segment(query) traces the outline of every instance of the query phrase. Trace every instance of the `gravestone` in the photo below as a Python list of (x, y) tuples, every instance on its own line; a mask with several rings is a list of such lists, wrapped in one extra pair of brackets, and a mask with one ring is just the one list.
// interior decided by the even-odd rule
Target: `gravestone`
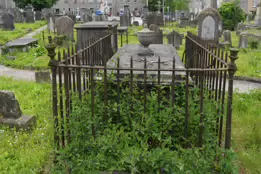
[(12, 52), (10, 53), (15, 52), (18, 50), (23, 52), (29, 51), (28, 50), (33, 47), (34, 47), (38, 44), (38, 40), (36, 38), (24, 37), (25, 38), (21, 38), (14, 40), (11, 41), (6, 44), (5, 45), (7, 54), (8, 52)]
[(82, 16), (82, 20), (85, 22), (89, 22), (92, 21), (92, 17), (89, 13), (85, 12)]
[[(142, 15), (143, 21), (147, 21), (146, 20), (148, 12), (148, 6), (145, 6), (143, 7), (143, 11)], [(142, 22), (144, 23), (146, 22)], [(149, 25), (148, 24), (148, 26), (149, 26)]]
[(225, 30), (223, 33), (224, 39), (225, 42), (229, 42), (231, 47), (232, 45), (232, 41), (231, 32), (229, 30)]
[(239, 41), (239, 48), (247, 48), (248, 44), (248, 37), (247, 33), (244, 32), (240, 33), (240, 34), (239, 38), (240, 36)]
[(14, 30), (15, 29), (14, 22), (14, 16), (7, 12), (8, 13), (4, 13), (3, 17), (2, 15), (3, 25), (3, 29), (6, 30)]
[(255, 20), (254, 18), (255, 23), (257, 26), (261, 26), (261, 0), (259, 0), (259, 1), (256, 7), (256, 11)]
[(76, 22), (76, 16), (72, 14), (68, 14), (67, 16), (72, 19), (75, 24)]
[(31, 5), (27, 5), (24, 10), (25, 10), (25, 14), (24, 12), (25, 16), (25, 22), (28, 23), (34, 23), (35, 22), (34, 17), (33, 7)]
[(35, 72), (35, 79), (37, 83), (40, 83), (51, 82), (51, 78), (50, 73), (49, 71), (38, 71), (40, 72)]
[(41, 20), (42, 16), (41, 11), (35, 11), (35, 20)]
[(24, 22), (24, 18), (23, 14), (18, 8), (14, 8), (12, 11), (14, 18), (14, 22), (16, 23), (20, 23)]
[(180, 28), (185, 27), (189, 25), (189, 18), (185, 16), (185, 13), (181, 13), (181, 16), (179, 20), (179, 27), (182, 27)]
[(172, 32), (167, 35), (168, 43), (169, 44), (173, 45), (176, 49), (179, 49), (182, 44), (183, 35), (182, 35), (177, 32), (173, 30)]
[(50, 32), (55, 32), (55, 28), (54, 24), (55, 18), (53, 13), (52, 12), (48, 12), (46, 16), (47, 23), (47, 27)]
[(124, 13), (121, 17), (120, 15), (120, 26), (131, 26), (131, 14), (129, 8), (129, 6), (128, 5), (124, 5)]
[(4, 14), (4, 10), (2, 6), (0, 6), (0, 28), (4, 27), (3, 26), (3, 22), (2, 17)]
[(219, 37), (220, 33), (219, 26), (221, 22), (221, 17), (218, 11), (213, 8), (209, 7), (201, 11), (198, 17), (198, 36), (203, 40), (209, 41), (214, 43), (218, 43), (219, 41)]
[(155, 40), (151, 43), (154, 44), (163, 44), (163, 31), (161, 30), (160, 29), (157, 25), (153, 24), (152, 23), (149, 27), (149, 30), (153, 31), (157, 34), (155, 34)]
[(97, 21), (96, 16), (96, 14), (94, 13), (92, 13), (92, 21)]
[(67, 16), (63, 16), (59, 18), (55, 21), (55, 27), (58, 35), (64, 35), (69, 39), (72, 41), (74, 41), (74, 21), (70, 18)]
[(238, 22), (237, 29), (239, 31), (246, 30), (246, 27), (244, 23), (240, 22), (239, 24)]
[(21, 111), (19, 103), (15, 97), (14, 93), (13, 92), (5, 91), (0, 91), (0, 124), (9, 125), (7, 126), (14, 127), (19, 130), (20, 129), (21, 129), (25, 130), (30, 128), (34, 125), (36, 124), (36, 118), (33, 116), (26, 116), (22, 115), (22, 111)]

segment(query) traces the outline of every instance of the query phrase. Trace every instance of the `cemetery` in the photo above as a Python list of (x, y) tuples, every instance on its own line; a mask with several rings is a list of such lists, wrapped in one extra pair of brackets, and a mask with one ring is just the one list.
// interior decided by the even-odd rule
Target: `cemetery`
[(210, 7), (206, 7), (198, 13), (181, 12), (178, 19), (167, 21), (162, 13), (160, 3), (155, 6), (156, 11), (152, 11), (151, 7), (145, 6), (141, 14), (132, 13), (129, 5), (124, 5), (123, 14), (118, 16), (108, 16), (101, 8), (95, 13), (88, 9), (79, 9), (80, 21), (72, 11), (62, 14), (49, 9), (36, 12), (33, 5), (25, 5), (23, 15), (18, 8), (0, 11), (0, 42), (1, 46), (0, 71), (0, 173), (123, 173), (256, 173), (261, 173), (261, 157), (260, 153), (261, 129), (259, 125), (261, 121), (261, 59), (260, 29), (261, 1), (255, 18), (249, 15), (235, 23), (235, 27), (228, 26), (221, 7), (217, 8), (214, 0), (212, 0)]

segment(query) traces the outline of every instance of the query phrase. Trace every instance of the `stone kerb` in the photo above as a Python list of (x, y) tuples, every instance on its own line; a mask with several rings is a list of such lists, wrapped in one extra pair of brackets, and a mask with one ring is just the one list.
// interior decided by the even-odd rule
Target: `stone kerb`
[(200, 12), (200, 13), (198, 16), (198, 36), (203, 40), (205, 40), (211, 42), (218, 43), (220, 34), (220, 31), (219, 26), (221, 22), (221, 17), (219, 13), (216, 9), (209, 7)]

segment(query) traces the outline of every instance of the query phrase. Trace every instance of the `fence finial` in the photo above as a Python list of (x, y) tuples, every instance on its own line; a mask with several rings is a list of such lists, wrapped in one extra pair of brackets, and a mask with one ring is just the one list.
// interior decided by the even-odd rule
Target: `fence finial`
[(55, 59), (56, 52), (55, 51), (56, 46), (52, 41), (52, 37), (50, 36), (48, 36), (48, 40), (49, 42), (46, 46), (47, 52), (48, 50), (48, 55), (50, 58), (49, 64), (47, 65), (51, 66), (51, 67), (56, 65), (57, 63), (57, 61)]
[(237, 64), (236, 66), (235, 61), (239, 58), (238, 55), (239, 49), (235, 48), (230, 48), (230, 53), (229, 57), (231, 61), (228, 65), (228, 72), (230, 73), (234, 73), (231, 75), (234, 75), (237, 70)]

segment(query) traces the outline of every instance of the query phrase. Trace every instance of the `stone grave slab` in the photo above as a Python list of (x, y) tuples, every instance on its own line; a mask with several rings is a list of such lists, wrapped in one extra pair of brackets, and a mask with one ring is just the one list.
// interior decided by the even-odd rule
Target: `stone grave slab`
[(28, 38), (24, 37), (26, 38), (20, 38), (9, 42), (5, 45), (8, 49), (8, 52), (12, 52), (18, 49), (23, 50), (21, 51), (26, 51), (30, 49), (32, 47), (36, 46), (38, 44), (38, 40), (34, 38)]
[[(148, 47), (153, 51), (154, 55), (153, 56), (140, 56), (138, 53), (144, 51), (144, 47), (138, 44), (129, 44), (122, 47), (118, 49), (118, 51), (107, 63), (108, 68), (117, 68), (117, 60), (119, 57), (119, 68), (130, 68), (130, 62), (131, 56), (133, 59), (133, 67), (136, 69), (142, 69), (139, 71), (133, 70), (133, 74), (141, 78), (136, 80), (139, 80), (143, 81), (142, 76), (143, 78), (144, 72), (144, 58), (146, 57), (147, 61), (147, 69), (158, 69), (158, 59), (160, 55), (161, 61), (161, 69), (173, 69), (173, 58), (175, 58), (175, 69), (183, 69), (184, 66), (179, 57), (176, 50), (172, 45), (168, 44), (152, 44)], [(171, 84), (172, 71), (161, 71), (161, 83), (167, 85)], [(177, 71), (179, 72), (175, 72), (176, 82), (181, 82), (184, 80), (185, 72)], [(147, 75), (153, 79), (147, 81), (153, 83), (153, 80), (157, 79), (158, 73), (157, 71), (147, 71)], [(130, 74), (130, 70), (120, 70), (120, 77), (121, 79)]]

